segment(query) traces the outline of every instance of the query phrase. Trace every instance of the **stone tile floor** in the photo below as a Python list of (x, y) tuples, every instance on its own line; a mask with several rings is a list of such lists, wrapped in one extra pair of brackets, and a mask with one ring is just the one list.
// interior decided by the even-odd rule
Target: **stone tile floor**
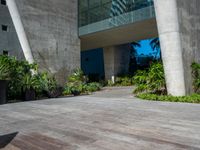
[(103, 91), (92, 94), (94, 95), (67, 98), (53, 99), (29, 102), (4, 105), (0, 106), (0, 149), (11, 150), (183, 150), (200, 150), (200, 105), (196, 104), (169, 103), (144, 101), (135, 98), (131, 95), (132, 87), (122, 88), (105, 88)]

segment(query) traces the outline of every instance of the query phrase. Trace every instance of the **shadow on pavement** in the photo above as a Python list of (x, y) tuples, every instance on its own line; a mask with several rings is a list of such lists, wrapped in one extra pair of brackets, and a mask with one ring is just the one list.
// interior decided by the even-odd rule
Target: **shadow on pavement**
[(18, 132), (14, 132), (16, 133), (12, 133), (5, 135), (0, 136), (0, 149), (5, 147), (17, 136)]

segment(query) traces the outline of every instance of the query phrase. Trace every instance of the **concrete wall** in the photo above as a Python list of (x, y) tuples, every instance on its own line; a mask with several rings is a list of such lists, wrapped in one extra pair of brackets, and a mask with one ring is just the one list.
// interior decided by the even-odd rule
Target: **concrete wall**
[(77, 23), (78, 19), (77, 0), (61, 0), (57, 1), (53, 0), (15, 0), (22, 24), (30, 47), (34, 58), (35, 62), (39, 64), (41, 70), (45, 70), (55, 74), (59, 82), (63, 84), (65, 80), (67, 75), (72, 72), (75, 68), (80, 67), (80, 42), (78, 36), (78, 30)]
[(192, 1), (184, 0), (154, 0), (155, 6), (157, 23), (161, 44), (161, 48), (164, 67), (166, 76), (168, 92), (170, 94), (179, 96), (188, 94), (192, 93), (192, 84), (191, 67), (191, 63), (195, 60), (199, 62), (200, 55), (199, 51), (200, 45), (199, 41), (200, 37), (200, 14), (199, 7), (200, 9), (200, 4), (199, 0), (190, 0)]
[(121, 45), (119, 46), (114, 46), (106, 47), (102, 50), (104, 50), (104, 61), (105, 79), (107, 80), (111, 80), (112, 78), (112, 76), (116, 76), (121, 74), (125, 74), (128, 73), (130, 58), (130, 47), (129, 49), (128, 45)]
[[(133, 23), (117, 27), (111, 29), (105, 30), (99, 32), (95, 32), (90, 34), (80, 36), (81, 42), (81, 50), (85, 50), (97, 48), (102, 47), (108, 47), (114, 45), (118, 45), (126, 43), (130, 43), (134, 41), (137, 41), (150, 38), (157, 37), (158, 37), (157, 26), (155, 17), (151, 19), (149, 19)], [(100, 25), (102, 25), (100, 21)]]
[[(8, 52), (10, 56), (15, 56), (19, 59), (24, 59), (23, 51), (22, 50), (17, 36), (16, 31), (11, 18), (7, 5), (1, 5), (0, 3), (0, 54), (2, 54), (4, 50)], [(7, 25), (8, 27), (8, 31), (2, 31), (2, 25)]]
[(184, 73), (185, 77), (186, 89), (187, 93), (191, 93), (193, 92), (192, 85), (191, 67), (191, 63), (195, 61), (199, 63), (200, 63), (200, 1), (198, 0), (175, 0), (177, 1), (178, 13), (179, 22), (180, 34), (182, 49), (183, 55)]

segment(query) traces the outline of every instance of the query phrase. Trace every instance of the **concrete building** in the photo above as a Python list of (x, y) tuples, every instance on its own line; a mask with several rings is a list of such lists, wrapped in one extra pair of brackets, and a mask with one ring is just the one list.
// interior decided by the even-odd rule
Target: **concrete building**
[[(129, 51), (124, 50), (127, 45), (125, 43), (159, 36), (161, 43), (161, 49), (167, 85), (168, 93), (174, 95), (184, 95), (192, 93), (192, 79), (190, 66), (193, 61), (200, 62), (200, 41), (200, 13), (199, 9), (200, 5), (200, 0), (109, 0), (78, 0), (62, 0), (56, 1), (54, 0), (7, 0), (7, 4), (17, 35), (22, 50), (25, 58), (31, 63), (35, 61), (39, 64), (41, 70), (47, 70), (56, 75), (61, 84), (67, 75), (75, 68), (80, 67), (80, 52), (86, 50), (97, 48), (104, 48), (104, 64), (105, 76), (107, 79), (112, 77), (123, 71), (128, 69), (127, 63)], [(0, 47), (1, 48), (10, 50), (8, 48)], [(8, 8), (3, 8), (5, 12)], [(4, 17), (9, 17), (8, 13)], [(5, 36), (0, 35), (0, 39)], [(3, 10), (1, 5), (0, 11)], [(15, 37), (14, 32), (12, 37)], [(3, 42), (7, 41), (5, 38)]]
[(9, 11), (7, 7), (6, 2), (5, 0), (1, 0), (0, 7), (0, 52), (2, 53), (16, 56), (19, 59), (24, 59), (24, 55), (18, 39), (15, 28), (12, 21)]

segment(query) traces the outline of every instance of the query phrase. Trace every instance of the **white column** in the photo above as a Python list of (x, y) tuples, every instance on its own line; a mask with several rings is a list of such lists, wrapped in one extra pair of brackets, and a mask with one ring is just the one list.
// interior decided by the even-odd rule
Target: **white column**
[(26, 60), (30, 63), (34, 63), (34, 60), (31, 50), (26, 34), (24, 28), (19, 12), (16, 4), (16, 0), (7, 0), (7, 3), (10, 14), (15, 28), (18, 36), (19, 40), (20, 43)]
[(113, 47), (107, 47), (103, 49), (104, 58), (104, 62), (105, 78), (107, 80), (112, 80), (112, 77), (116, 76), (115, 75), (115, 48)]
[(176, 0), (154, 0), (155, 9), (156, 13), (156, 17), (159, 35), (161, 45), (162, 57), (164, 66), (166, 81), (168, 93), (174, 96), (182, 96), (186, 95), (186, 91), (184, 75), (183, 57), (182, 50), (180, 35), (179, 27), (178, 12)]

